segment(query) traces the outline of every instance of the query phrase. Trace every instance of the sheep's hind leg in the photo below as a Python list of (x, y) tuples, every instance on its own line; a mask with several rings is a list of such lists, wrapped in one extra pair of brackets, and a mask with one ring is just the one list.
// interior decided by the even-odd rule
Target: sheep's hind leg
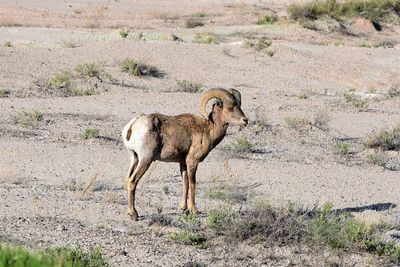
[(136, 153), (134, 151), (130, 150), (129, 149), (130, 155), (130, 163), (128, 173), (125, 179), (125, 185), (124, 183), (125, 189), (126, 190), (128, 190), (128, 187), (129, 179), (132, 175), (136, 167), (138, 162), (138, 158)]
[(180, 163), (180, 171), (182, 178), (182, 197), (180, 207), (181, 211), (187, 211), (187, 202), (189, 185), (188, 182), (187, 167), (185, 163)]
[(134, 172), (129, 179), (128, 184), (128, 213), (133, 221), (137, 221), (138, 219), (138, 214), (136, 209), (135, 208), (135, 193), (137, 185), (142, 176), (143, 176), (150, 166), (152, 162), (152, 160), (145, 160), (139, 159), (138, 165), (137, 166)]

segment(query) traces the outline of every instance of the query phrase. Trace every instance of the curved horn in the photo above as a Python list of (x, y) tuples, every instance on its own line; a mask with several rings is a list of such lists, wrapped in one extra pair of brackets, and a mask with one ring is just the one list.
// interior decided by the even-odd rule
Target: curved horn
[(235, 95), (235, 97), (238, 101), (239, 108), (241, 105), (241, 93), (237, 90), (232, 88), (230, 89), (229, 90), (234, 97)]
[(205, 118), (208, 119), (208, 115), (206, 111), (206, 105), (210, 99), (211, 100), (212, 98), (216, 98), (222, 101), (228, 97), (231, 96), (231, 93), (224, 89), (218, 88), (214, 88), (216, 89), (211, 89), (207, 91), (201, 96), (200, 101), (200, 105), (199, 107), (200, 111)]

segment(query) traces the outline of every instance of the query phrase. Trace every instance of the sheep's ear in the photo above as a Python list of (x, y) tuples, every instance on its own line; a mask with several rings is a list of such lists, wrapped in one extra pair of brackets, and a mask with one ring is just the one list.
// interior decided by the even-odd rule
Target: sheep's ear
[(238, 103), (239, 107), (241, 106), (241, 93), (237, 90), (232, 88), (232, 89), (229, 90), (231, 94), (235, 97)]

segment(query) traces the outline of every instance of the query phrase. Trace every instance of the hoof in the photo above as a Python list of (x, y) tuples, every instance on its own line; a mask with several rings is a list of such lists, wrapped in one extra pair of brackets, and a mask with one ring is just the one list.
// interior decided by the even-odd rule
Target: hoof
[(129, 211), (128, 210), (128, 215), (129, 215), (132, 221), (138, 221), (138, 214), (137, 212)]

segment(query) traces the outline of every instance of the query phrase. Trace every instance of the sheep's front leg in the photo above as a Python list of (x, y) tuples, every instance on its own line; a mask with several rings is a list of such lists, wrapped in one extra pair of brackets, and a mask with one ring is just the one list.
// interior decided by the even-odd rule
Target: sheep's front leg
[(198, 212), (197, 211), (195, 203), (195, 199), (196, 181), (196, 173), (198, 165), (198, 161), (189, 160), (188, 162), (187, 160), (187, 171), (189, 186), (189, 211), (194, 214)]
[(180, 208), (182, 211), (186, 211), (187, 209), (187, 202), (189, 185), (188, 181), (187, 166), (185, 163), (180, 163), (180, 171), (182, 178), (182, 197), (181, 201)]

